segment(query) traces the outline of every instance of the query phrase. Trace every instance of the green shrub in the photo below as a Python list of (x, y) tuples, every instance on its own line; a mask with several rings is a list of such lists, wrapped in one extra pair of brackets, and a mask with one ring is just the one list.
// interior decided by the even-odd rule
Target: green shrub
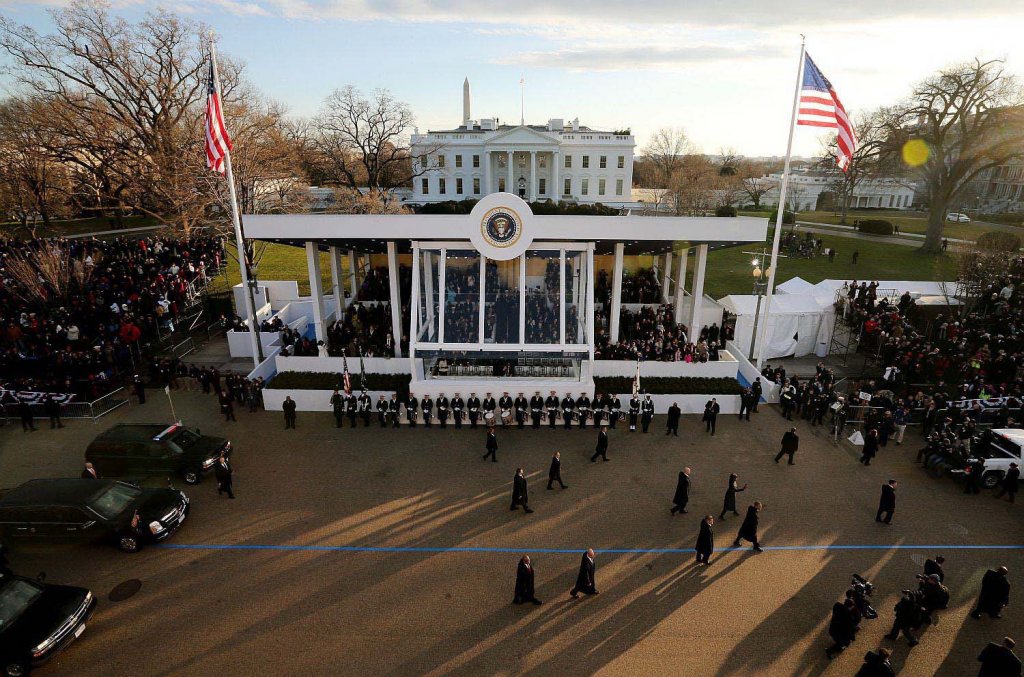
[(998, 252), (1017, 252), (1021, 247), (1022, 242), (1020, 237), (1012, 233), (1000, 231), (991, 231), (983, 234), (977, 238), (976, 243), (979, 248), (987, 251)]
[[(342, 389), (342, 377), (341, 373), (293, 372), (281, 372), (272, 379), (267, 387), (271, 389), (320, 390)], [(400, 398), (407, 397), (411, 376), (407, 374), (390, 374), (366, 373), (367, 389), (373, 391), (394, 391), (399, 393)], [(350, 378), (353, 390), (357, 392), (360, 387), (360, 377), (358, 373), (350, 373)]]
[(716, 217), (737, 217), (737, 211), (736, 207), (729, 205), (724, 205), (716, 208), (715, 213)]
[[(683, 395), (687, 394), (728, 395), (742, 395), (743, 389), (735, 379), (731, 378), (662, 377), (641, 378), (641, 389), (647, 393), (654, 395)], [(627, 394), (632, 392), (633, 381), (632, 377), (594, 377), (595, 392), (599, 393), (620, 394)]]
[(1006, 213), (980, 214), (976, 215), (976, 220), (1015, 226), (1024, 226), (1024, 212)]
[[(795, 225), (795, 213), (786, 209), (783, 214), (783, 225)], [(768, 220), (770, 226), (774, 226), (777, 220), (778, 210), (776, 209), (769, 214)]]
[(861, 233), (886, 236), (894, 234), (894, 228), (892, 223), (886, 220), (878, 219), (865, 219), (859, 221), (858, 229)]

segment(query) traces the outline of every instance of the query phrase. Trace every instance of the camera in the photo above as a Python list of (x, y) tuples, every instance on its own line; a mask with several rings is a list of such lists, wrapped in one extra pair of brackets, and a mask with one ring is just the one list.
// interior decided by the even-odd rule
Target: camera
[(854, 573), (851, 578), (851, 589), (853, 602), (864, 618), (869, 619), (874, 619), (878, 617), (877, 611), (870, 605), (870, 597), (873, 592), (873, 584), (858, 574)]

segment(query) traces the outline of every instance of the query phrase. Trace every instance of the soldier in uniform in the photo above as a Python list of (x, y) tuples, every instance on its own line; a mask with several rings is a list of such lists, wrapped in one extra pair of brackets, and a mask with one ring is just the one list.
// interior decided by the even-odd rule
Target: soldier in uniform
[(344, 409), (345, 405), (344, 398), (337, 389), (335, 389), (330, 399), (330, 403), (332, 407), (333, 414), (336, 422), (336, 428), (343, 428)]
[(465, 403), (461, 397), (460, 393), (456, 393), (452, 401), (452, 413), (455, 426), (456, 429), (461, 429), (462, 425), (463, 415), (465, 408)]
[(527, 417), (528, 403), (523, 393), (520, 392), (514, 403), (515, 413), (515, 418), (518, 429), (523, 429)]
[(376, 405), (376, 409), (379, 423), (381, 428), (385, 428), (388, 410), (388, 404), (383, 394), (381, 394)]
[(366, 390), (362, 390), (358, 400), (359, 404), (359, 409), (364, 423), (364, 427), (369, 427), (370, 423), (371, 409), (371, 399)]
[(353, 394), (349, 394), (346, 399), (346, 413), (350, 423), (350, 427), (355, 428), (356, 426), (356, 421), (358, 405), (357, 397)]
[(565, 429), (568, 430), (571, 428), (571, 424), (573, 417), (573, 412), (575, 405), (570, 393), (566, 393), (565, 397), (562, 399), (561, 403), (562, 415)]
[(415, 428), (417, 421), (419, 402), (413, 393), (409, 393), (409, 398), (406, 403), (406, 408), (407, 422), (411, 428)]
[(537, 390), (530, 401), (530, 410), (533, 429), (540, 429), (541, 416), (544, 406), (544, 401)]
[(450, 404), (448, 399), (444, 393), (440, 393), (437, 401), (438, 413), (438, 418), (442, 429), (446, 429), (447, 421), (449, 417)]
[(396, 394), (392, 394), (390, 401), (388, 404), (388, 411), (390, 419), (391, 419), (392, 427), (397, 429), (399, 427), (400, 413), (400, 405)]
[(643, 433), (647, 433), (654, 416), (655, 410), (654, 404), (649, 393), (645, 398), (642, 404), (642, 429)]
[(551, 391), (545, 402), (545, 409), (548, 420), (549, 429), (553, 429), (556, 427), (559, 404), (559, 402), (555, 391)]
[(621, 416), (621, 400), (616, 394), (610, 398), (609, 405), (610, 414), (609, 415), (610, 427), (615, 430), (617, 422)]
[(434, 403), (428, 392), (424, 397), (421, 403), (421, 406), (423, 414), (423, 418), (425, 427), (430, 428), (432, 427), (432, 423)]
[(508, 392), (504, 392), (498, 403), (500, 411), (501, 425), (503, 429), (507, 429), (512, 417), (512, 412), (514, 404), (513, 401)]
[(593, 403), (593, 417), (595, 427), (601, 427), (603, 421), (607, 420), (609, 406), (610, 406), (606, 395), (600, 394), (596, 394)]
[(638, 418), (640, 412), (641, 402), (638, 397), (635, 396), (630, 399), (629, 406), (629, 431), (633, 432), (636, 430)]
[(471, 429), (477, 429), (477, 424), (480, 414), (480, 410), (481, 404), (479, 398), (476, 397), (475, 393), (471, 393), (471, 395), (467, 402), (468, 412)]
[(581, 393), (580, 397), (576, 401), (576, 407), (578, 414), (580, 425), (580, 429), (585, 429), (589, 417), (591, 412), (591, 402), (585, 393)]
[[(495, 420), (497, 404), (491, 393), (486, 393), (482, 403), (482, 413), (486, 425), (493, 426), (498, 422)], [(491, 417), (487, 415), (491, 413)]]

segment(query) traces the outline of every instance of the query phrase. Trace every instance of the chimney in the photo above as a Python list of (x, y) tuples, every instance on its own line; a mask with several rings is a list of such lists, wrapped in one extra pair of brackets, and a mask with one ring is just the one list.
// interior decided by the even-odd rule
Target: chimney
[(468, 128), (471, 126), (471, 113), (470, 90), (470, 84), (467, 76), (463, 85), (463, 125)]

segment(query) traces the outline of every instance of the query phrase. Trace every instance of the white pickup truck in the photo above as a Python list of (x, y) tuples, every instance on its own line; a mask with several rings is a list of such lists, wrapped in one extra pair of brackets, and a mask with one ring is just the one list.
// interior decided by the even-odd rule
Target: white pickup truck
[(1009, 469), (1010, 463), (1015, 463), (1020, 467), (1024, 466), (1021, 454), (1024, 449), (1024, 430), (1018, 429), (992, 429), (982, 433), (976, 440), (972, 448), (972, 456), (982, 456), (985, 460), (983, 480), (985, 488), (993, 488), (998, 485)]

